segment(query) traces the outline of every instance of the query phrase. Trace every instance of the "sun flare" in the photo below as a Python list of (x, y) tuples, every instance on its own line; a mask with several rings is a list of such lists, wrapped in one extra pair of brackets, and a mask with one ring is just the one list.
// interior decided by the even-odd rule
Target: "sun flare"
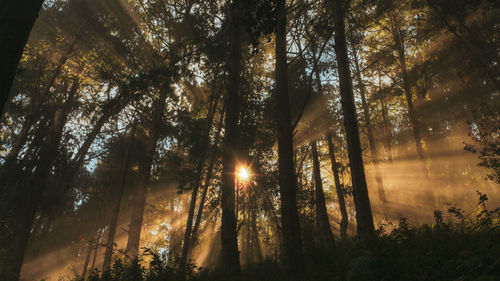
[(250, 177), (250, 173), (248, 169), (249, 168), (244, 167), (240, 167), (239, 169), (238, 167), (237, 177), (242, 181), (247, 181)]

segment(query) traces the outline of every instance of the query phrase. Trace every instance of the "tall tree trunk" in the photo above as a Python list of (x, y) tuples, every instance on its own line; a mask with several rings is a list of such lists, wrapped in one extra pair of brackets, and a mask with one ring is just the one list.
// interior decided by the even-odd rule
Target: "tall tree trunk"
[(139, 169), (141, 176), (141, 182), (137, 187), (136, 194), (132, 204), (132, 209), (126, 252), (127, 257), (132, 260), (138, 256), (144, 211), (147, 197), (147, 190), (149, 186), (154, 154), (155, 154), (157, 142), (159, 137), (159, 131), (162, 123), (166, 101), (166, 97), (168, 89), (161, 89), (159, 97), (153, 102), (153, 109), (151, 123), (146, 130), (150, 133), (149, 134), (146, 139), (146, 146), (144, 160), (140, 162)]
[(345, 1), (341, 0), (333, 0), (333, 13), (335, 24), (335, 47), (339, 79), (341, 99), (348, 149), (348, 153), (351, 170), (351, 176), (353, 187), (353, 196), (355, 205), (358, 235), (363, 239), (370, 238), (374, 233), (374, 226), (364, 169), (357, 119), (354, 102), (347, 50), (344, 19), (345, 19), (344, 11)]
[(198, 160), (195, 178), (191, 196), (186, 227), (184, 234), (183, 246), (181, 254), (180, 265), (183, 269), (185, 267), (188, 257), (191, 244), (191, 236), (193, 225), (193, 220), (199, 186), (201, 181), (201, 177), (203, 170), (203, 166), (205, 162), (207, 148), (208, 148), (210, 129), (211, 131), (214, 116), (218, 101), (218, 96), (215, 96), (215, 90), (212, 90), (210, 97), (209, 109), (207, 115), (205, 122), (206, 130), (202, 133), (202, 137), (203, 141), (202, 146)]
[(90, 270), (93, 270), (95, 267), (96, 262), (97, 258), (97, 255), (99, 248), (102, 235), (102, 230), (100, 229), (98, 229), (97, 236), (94, 242), (95, 244), (94, 255), (92, 260), (92, 264), (91, 265)]
[(18, 65), (32, 28), (38, 16), (44, 0), (4, 0), (0, 7), (0, 39), (0, 119), (3, 115), (4, 107), (9, 98), (10, 91)]
[(92, 250), (92, 246), (91, 242), (87, 241), (87, 253), (83, 266), (82, 270), (81, 277), (83, 280), (86, 280), (86, 276), (88, 268), (89, 262), (90, 264), (90, 259)]
[(398, 57), (403, 83), (403, 88), (406, 100), (409, 120), (415, 142), (416, 149), (418, 157), (423, 160), (425, 157), (422, 145), (418, 121), (416, 117), (411, 90), (411, 87), (407, 71), (405, 49), (405, 42), (402, 33), (400, 25), (399, 20), (397, 16), (391, 15), (391, 29), (396, 46)]
[(331, 251), (334, 247), (334, 243), (326, 206), (325, 201), (325, 197), (323, 189), (320, 167), (320, 163), (318, 155), (317, 144), (317, 140), (311, 142), (311, 146), (313, 165), (313, 172), (315, 187), (315, 198), (316, 224), (316, 228), (319, 234), (320, 242), (323, 248)]
[(125, 153), (121, 168), (120, 183), (119, 188), (114, 195), (115, 202), (113, 208), (110, 220), (108, 234), (105, 246), (106, 247), (103, 264), (102, 272), (106, 272), (109, 268), (111, 264), (112, 257), (115, 237), (119, 216), (122, 198), (123, 198), (124, 189), (129, 166), (129, 157), (132, 147), (136, 129), (137, 121), (135, 121), (131, 128), (129, 139)]
[(334, 138), (330, 132), (327, 136), (330, 160), (331, 160), (331, 167), (334, 178), (334, 181), (340, 210), (341, 214), (340, 231), (340, 237), (342, 242), (346, 242), (347, 237), (348, 215), (345, 203), (343, 188), (342, 184), (341, 184), (339, 175), (338, 170), (338, 164), (336, 160), (335, 154), (335, 150), (332, 138)]
[(288, 273), (290, 278), (297, 278), (296, 274), (302, 272), (304, 264), (303, 261), (302, 242), (296, 197), (297, 189), (297, 182), (294, 165), (293, 156), (293, 136), (292, 127), (290, 119), (290, 109), (288, 87), (288, 72), (286, 48), (286, 38), (287, 14), (285, 0), (277, 0), (278, 15), (278, 19), (276, 27), (276, 92), (275, 96), (276, 108), (276, 118), (278, 142), (278, 150), (279, 180), (281, 200), (282, 229), (283, 235), (283, 255), (285, 267)]
[(254, 262), (260, 263), (263, 259), (261, 245), (260, 246), (259, 232), (257, 226), (257, 213), (256, 215), (257, 207), (256, 200), (253, 200), (250, 202), (251, 206), (251, 222), (250, 220), (251, 228), (252, 250), (253, 254)]
[(403, 88), (406, 99), (409, 119), (415, 142), (416, 150), (419, 160), (420, 158), (422, 170), (427, 187), (424, 192), (425, 193), (424, 202), (430, 202), (432, 207), (436, 207), (435, 196), (434, 198), (433, 190), (429, 187), (430, 185), (429, 173), (426, 166), (425, 157), (420, 134), (420, 128), (414, 108), (410, 82), (407, 71), (405, 49), (405, 40), (401, 28), (399, 19), (397, 15), (391, 15), (391, 28), (398, 53), (398, 57), (401, 69), (401, 73), (403, 82)]
[(226, 110), (224, 143), (222, 159), (223, 172), (222, 181), (222, 201), (221, 199), (222, 208), (221, 245), (222, 263), (227, 270), (227, 273), (232, 275), (233, 279), (238, 279), (240, 272), (240, 262), (239, 257), (236, 226), (235, 203), (235, 175), (236, 163), (235, 154), (238, 146), (237, 142), (239, 138), (239, 130), (238, 126), (239, 112), (240, 77), (242, 53), (241, 38), (241, 29), (240, 18), (242, 14), (240, 1), (233, 1), (230, 12), (231, 30), (231, 35), (229, 59), (229, 83), (225, 98), (225, 106)]
[(393, 162), (392, 147), (392, 141), (391, 126), (388, 115), (388, 109), (383, 97), (380, 98), (382, 116), (385, 141), (386, 151), (387, 149), (387, 155), (389, 162)]
[(217, 131), (216, 136), (214, 143), (215, 148), (212, 155), (207, 169), (207, 173), (204, 184), (202, 190), (202, 194), (198, 208), (195, 222), (193, 228), (191, 236), (191, 245), (191, 250), (194, 245), (197, 238), (197, 233), (201, 222), (204, 206), (206, 199), (212, 176), (214, 166), (216, 161), (218, 157), (219, 151), (217, 147), (219, 145), (220, 135), (222, 128), (224, 117), (224, 107), (221, 112)]
[(379, 199), (382, 203), (386, 203), (387, 201), (382, 178), (380, 171), (379, 163), (378, 154), (375, 142), (369, 108), (366, 100), (365, 87), (362, 78), (356, 49), (355, 44), (352, 44), (352, 48), (356, 73), (356, 77), (358, 81), (358, 86), (362, 102), (363, 111), (363, 115), (365, 123), (367, 136), (368, 138), (371, 156), (374, 165), (376, 182), (377, 182), (378, 194)]

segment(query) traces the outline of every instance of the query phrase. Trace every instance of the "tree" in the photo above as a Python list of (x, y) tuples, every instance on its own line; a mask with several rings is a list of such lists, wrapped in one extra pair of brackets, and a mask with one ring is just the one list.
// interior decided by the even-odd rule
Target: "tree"
[(340, 235), (341, 241), (345, 242), (347, 238), (348, 215), (345, 202), (343, 186), (340, 181), (339, 172), (339, 165), (336, 160), (335, 152), (335, 148), (332, 140), (333, 136), (332, 133), (328, 133), (326, 137), (328, 142), (328, 146), (332, 172), (334, 177), (334, 182), (338, 200), (340, 210), (341, 214), (340, 231)]
[(133, 259), (137, 257), (139, 249), (142, 226), (144, 211), (146, 203), (147, 194), (151, 176), (151, 172), (157, 144), (160, 137), (160, 129), (162, 125), (166, 102), (167, 94), (170, 90), (168, 84), (164, 84), (158, 89), (159, 95), (153, 100), (153, 110), (151, 114), (151, 118), (149, 124), (146, 125), (145, 130), (146, 137), (145, 142), (146, 146), (142, 161), (139, 164), (139, 170), (141, 174), (141, 183), (138, 185), (133, 203), (133, 209), (130, 220), (129, 232), (126, 250), (126, 254), (128, 258)]
[(137, 125), (137, 121), (135, 121), (131, 129), (128, 144), (124, 156), (122, 164), (121, 169), (120, 181), (118, 190), (114, 194), (115, 200), (110, 220), (108, 234), (107, 239), (105, 244), (106, 246), (103, 263), (102, 272), (109, 270), (111, 263), (114, 245), (116, 230), (118, 222), (118, 219), (126, 181), (126, 179), (129, 167), (129, 157), (132, 147), (136, 129)]
[[(195, 174), (195, 178), (193, 182), (194, 186), (193, 186), (187, 220), (182, 252), (180, 262), (181, 266), (184, 267), (188, 258), (191, 243), (190, 243), (192, 234), (194, 213), (195, 209), (197, 196), (203, 170), (203, 166), (205, 162), (205, 157), (209, 142), (209, 136), (218, 102), (219, 96), (216, 96), (215, 90), (214, 92), (213, 90), (209, 98), (209, 107), (205, 122), (206, 129), (202, 133), (202, 142), (200, 150), (200, 154), (198, 156), (198, 161)], [(216, 83), (216, 79), (214, 79), (214, 84)], [(212, 87), (215, 88), (215, 85)]]
[(366, 133), (368, 137), (369, 144), (371, 156), (374, 165), (375, 171), (375, 176), (377, 184), (379, 200), (383, 203), (386, 203), (387, 201), (382, 178), (378, 162), (379, 162), (379, 158), (375, 141), (369, 107), (366, 99), (365, 86), (361, 74), (356, 46), (356, 42), (351, 42), (353, 57), (355, 68), (355, 76), (357, 80), (358, 87), (361, 98), (363, 111), (363, 115), (366, 128)]
[(317, 141), (312, 141), (311, 146), (313, 165), (313, 171), (315, 192), (315, 201), (316, 221), (315, 221), (317, 230), (319, 234), (320, 238), (321, 245), (327, 249), (333, 250), (333, 236), (331, 231), (330, 224), (326, 207), (320, 168), (320, 163), (318, 155)]
[(275, 52), (276, 58), (276, 67), (275, 71), (276, 81), (275, 95), (276, 111), (276, 119), (278, 142), (278, 153), (279, 181), (281, 200), (281, 214), (283, 237), (283, 255), (285, 267), (291, 278), (297, 278), (296, 274), (302, 272), (303, 266), (302, 240), (300, 236), (300, 226), (297, 208), (296, 194), (297, 192), (297, 181), (295, 173), (293, 154), (293, 131), (290, 116), (290, 106), (288, 90), (288, 71), (286, 51), (286, 40), (287, 12), (285, 0), (277, 0), (277, 21), (275, 34), (276, 48)]
[(222, 262), (231, 276), (238, 278), (240, 271), (240, 266), (236, 227), (235, 204), (235, 175), (237, 160), (235, 156), (238, 147), (237, 142), (239, 138), (238, 122), (239, 116), (240, 90), (240, 77), (242, 53), (242, 48), (241, 37), (242, 29), (240, 21), (241, 14), (245, 12), (241, 10), (241, 2), (237, 0), (231, 3), (230, 12), (230, 21), (231, 25), (230, 29), (229, 74), (229, 81), (227, 90), (224, 97), (224, 102), (226, 111), (225, 124), (225, 131), (223, 143), (222, 166), (223, 166), (221, 203), (222, 211), (221, 240), (221, 248)]
[(4, 107), (9, 98), (10, 90), (20, 60), (25, 46), (32, 28), (38, 16), (44, 0), (7, 0), (1, 4), (0, 11), (0, 26), (3, 26), (0, 30), (0, 63), (1, 67), (0, 74), (0, 117), (3, 115)]
[(331, 2), (333, 10), (333, 15), (335, 23), (335, 49), (339, 79), (340, 92), (346, 133), (349, 160), (351, 171), (351, 178), (353, 186), (353, 194), (356, 211), (357, 230), (360, 238), (367, 239), (374, 234), (374, 226), (363, 163), (359, 132), (351, 82), (351, 76), (350, 72), (344, 21), (345, 17), (345, 2), (341, 0), (334, 0)]

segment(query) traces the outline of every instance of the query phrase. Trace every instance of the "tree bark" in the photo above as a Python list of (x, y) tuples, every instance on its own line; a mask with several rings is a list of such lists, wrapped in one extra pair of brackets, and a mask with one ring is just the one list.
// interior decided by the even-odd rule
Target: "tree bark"
[(339, 79), (341, 99), (347, 140), (349, 158), (351, 170), (351, 176), (353, 187), (353, 195), (356, 212), (357, 228), (358, 234), (361, 239), (366, 239), (374, 236), (374, 227), (372, 214), (364, 170), (357, 119), (354, 102), (347, 50), (344, 19), (345, 19), (344, 11), (345, 1), (341, 0), (333, 0), (333, 13), (335, 25), (335, 47)]
[(334, 145), (332, 140), (333, 136), (330, 132), (327, 136), (328, 145), (331, 164), (332, 174), (333, 172), (335, 186), (338, 199), (339, 206), (341, 214), (340, 231), (340, 237), (342, 242), (346, 242), (347, 237), (348, 215), (345, 203), (343, 188), (342, 184), (341, 184), (339, 175), (338, 170), (338, 163), (336, 162), (335, 151)]
[(242, 13), (239, 0), (232, 3), (230, 14), (231, 28), (231, 35), (229, 59), (229, 83), (227, 91), (225, 94), (225, 106), (226, 110), (224, 143), (222, 159), (223, 172), (222, 181), (222, 198), (221, 202), (222, 206), (221, 245), (222, 264), (226, 269), (226, 273), (231, 275), (234, 279), (238, 279), (240, 274), (240, 265), (236, 227), (235, 202), (235, 173), (236, 163), (235, 154), (238, 146), (239, 132), (238, 126), (239, 112), (240, 77), (242, 53), (240, 17)]
[(334, 246), (333, 237), (331, 229), (326, 206), (325, 201), (325, 197), (323, 188), (321, 175), (320, 164), (317, 147), (317, 140), (311, 142), (311, 146), (313, 165), (313, 170), (315, 193), (315, 200), (316, 222), (316, 228), (319, 234), (320, 242), (322, 247), (330, 251), (333, 250)]
[(106, 248), (103, 263), (102, 272), (106, 272), (109, 268), (111, 264), (113, 252), (114, 242), (119, 216), (122, 198), (123, 198), (124, 189), (129, 166), (129, 157), (132, 147), (136, 129), (137, 121), (135, 121), (131, 128), (129, 139), (125, 153), (121, 168), (120, 183), (119, 188), (114, 195), (115, 202), (113, 208), (109, 226), (108, 234), (105, 246)]
[(363, 115), (365, 123), (367, 136), (368, 138), (371, 156), (374, 165), (376, 182), (377, 182), (378, 194), (379, 199), (382, 203), (386, 203), (387, 201), (382, 178), (380, 171), (378, 155), (374, 137), (369, 108), (366, 100), (365, 87), (362, 78), (357, 55), (357, 51), (354, 44), (352, 44), (352, 48), (355, 68), (356, 72), (356, 77), (358, 81), (358, 86), (362, 102), (363, 111)]
[(44, 1), (45, 0), (4, 0), (5, 2), (1, 4), (0, 13), (0, 42), (0, 119), (3, 115), (5, 103), (8, 101), (11, 87), (14, 79), (18, 64), (20, 60), (31, 31)]
[(146, 146), (144, 160), (140, 162), (139, 169), (142, 179), (136, 190), (136, 195), (133, 201), (128, 238), (126, 249), (126, 256), (132, 260), (138, 256), (144, 211), (147, 197), (147, 190), (149, 186), (154, 154), (155, 154), (157, 142), (159, 137), (159, 130), (161, 126), (166, 102), (166, 96), (168, 89), (161, 89), (159, 97), (153, 102), (153, 109), (151, 123), (146, 130), (150, 133), (149, 134), (146, 139)]
[(276, 118), (278, 142), (278, 152), (279, 180), (281, 200), (281, 210), (283, 241), (283, 257), (286, 270), (289, 274), (289, 278), (297, 279), (297, 274), (302, 273), (304, 264), (303, 260), (302, 243), (296, 197), (297, 189), (297, 181), (295, 173), (293, 154), (293, 132), (290, 117), (290, 109), (288, 87), (288, 72), (286, 46), (286, 29), (287, 21), (285, 0), (277, 0), (278, 18), (276, 29), (276, 92), (275, 96), (276, 108)]

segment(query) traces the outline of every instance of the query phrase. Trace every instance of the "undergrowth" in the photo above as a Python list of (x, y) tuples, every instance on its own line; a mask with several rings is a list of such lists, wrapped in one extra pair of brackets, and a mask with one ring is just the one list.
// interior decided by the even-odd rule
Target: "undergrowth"
[[(305, 249), (305, 271), (302, 277), (294, 276), (296, 280), (312, 281), (331, 280), (368, 281), (373, 280), (446, 280), (459, 281), (472, 280), (477, 281), (500, 280), (500, 209), (490, 211), (486, 209), (485, 201), (489, 198), (478, 192), (479, 198), (478, 209), (474, 218), (466, 219), (461, 209), (451, 206), (446, 212), (451, 215), (445, 220), (442, 211), (436, 210), (434, 214), (435, 220), (434, 224), (412, 225), (406, 218), (402, 218), (392, 231), (386, 232), (387, 224), (380, 224), (375, 237), (371, 240), (361, 242), (354, 238), (343, 243), (337, 242), (335, 251), (327, 253), (319, 249)], [(77, 281), (158, 281), (162, 280), (181, 281), (189, 281), (236, 280), (236, 278), (225, 276), (223, 266), (215, 268), (202, 268), (192, 265), (182, 270), (175, 262), (167, 262), (167, 257), (146, 249), (141, 259), (149, 260), (146, 267), (137, 259), (126, 265), (122, 260), (117, 260), (109, 271), (104, 273), (93, 271), (84, 279), (78, 275), (70, 280)], [(273, 260), (267, 260), (260, 263), (245, 266), (242, 270), (240, 280), (245, 281), (290, 280), (278, 262)]]

